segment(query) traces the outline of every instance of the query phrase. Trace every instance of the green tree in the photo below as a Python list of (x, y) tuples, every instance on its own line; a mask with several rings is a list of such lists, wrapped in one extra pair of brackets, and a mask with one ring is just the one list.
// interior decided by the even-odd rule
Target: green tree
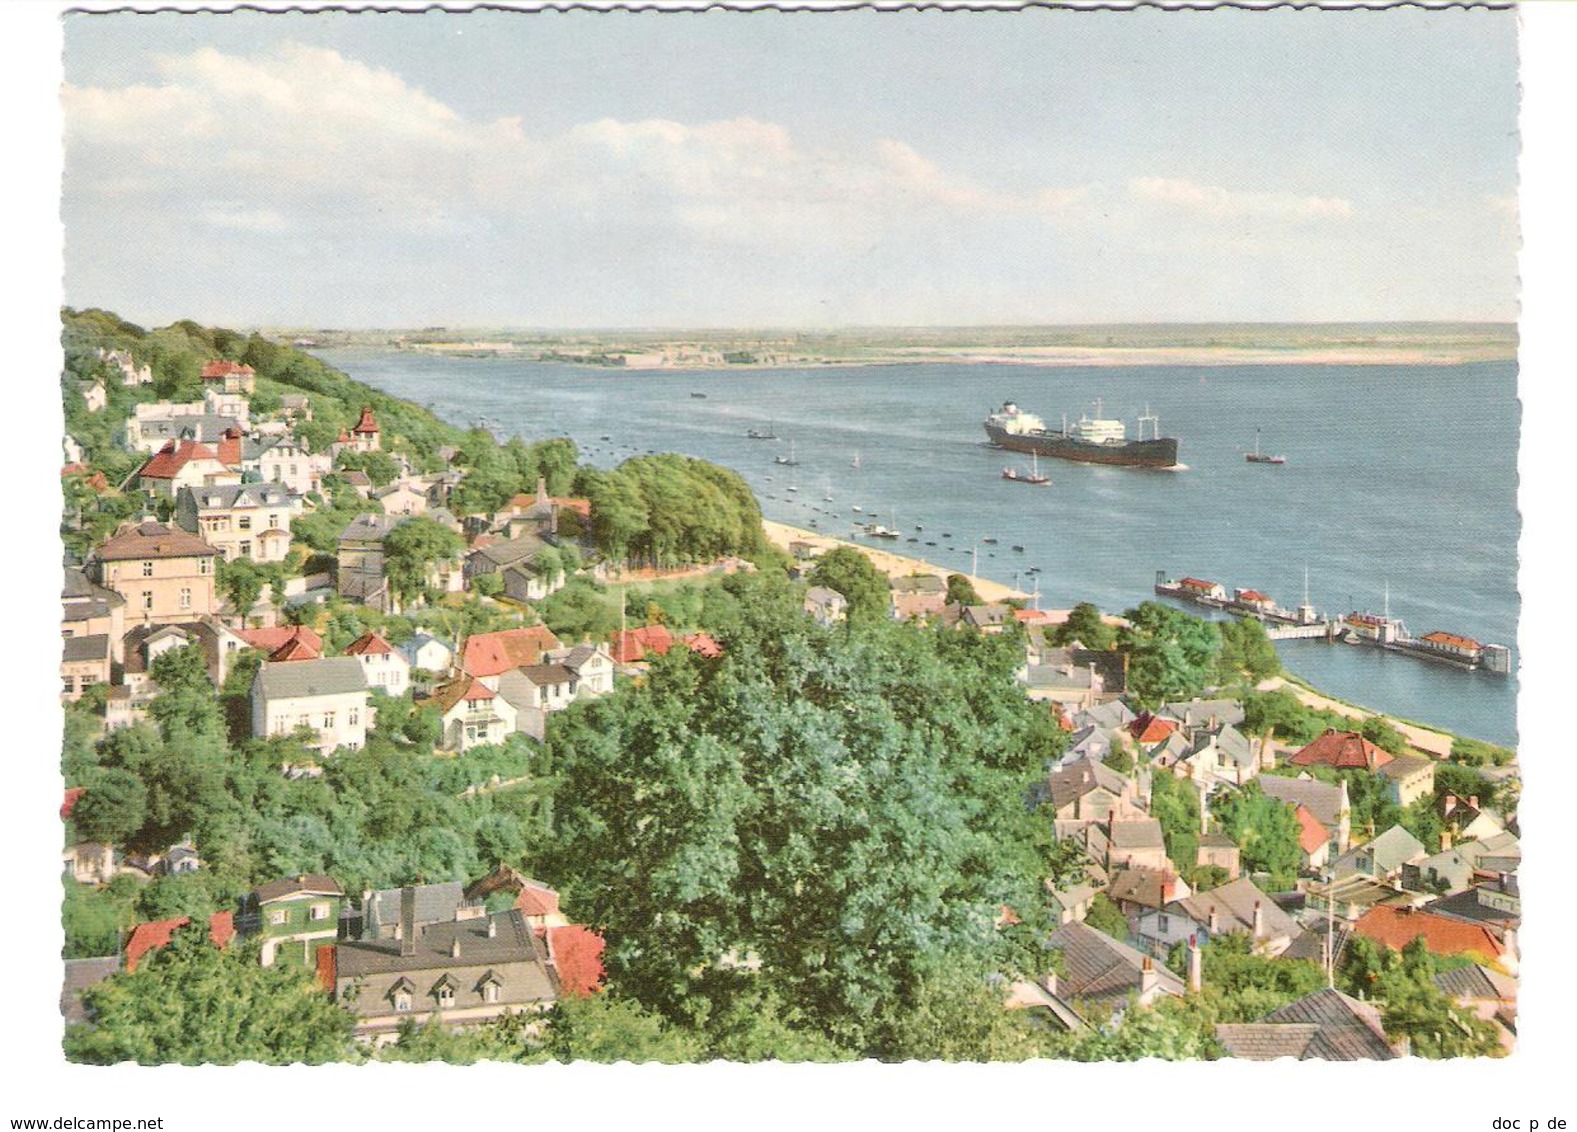
[(435, 566), (456, 556), (464, 549), (464, 542), (457, 533), (428, 517), (418, 515), (399, 524), (385, 536), (383, 542), (385, 573), (392, 591), (399, 600), (408, 602), (425, 593), (429, 586), (429, 575)]
[(1116, 628), (1105, 623), (1098, 608), (1088, 601), (1076, 604), (1065, 621), (1050, 631), (1049, 636), (1054, 644), (1065, 647), (1076, 642), (1091, 650), (1102, 651), (1108, 650), (1116, 644), (1117, 632)]
[(1120, 941), (1126, 942), (1129, 933), (1127, 919), (1115, 903), (1103, 892), (1099, 892), (1093, 898), (1084, 922), (1088, 926)]
[(129, 771), (111, 768), (100, 772), (95, 776), (92, 787), (83, 794), (72, 809), (71, 821), (80, 839), (115, 845), (123, 845), (143, 827), (148, 815), (148, 791), (140, 779)]
[(1217, 662), (1217, 681), (1227, 684), (1244, 679), (1253, 684), (1277, 675), (1281, 670), (1281, 664), (1273, 642), (1267, 636), (1263, 624), (1255, 618), (1244, 618), (1223, 623), (1218, 626), (1221, 640), (1221, 648)]
[(949, 604), (976, 605), (981, 604), (981, 599), (969, 578), (961, 574), (950, 574), (946, 580), (946, 599)]
[(259, 599), (266, 577), (250, 559), (238, 558), (230, 561), (221, 560), (218, 564), (216, 583), (221, 593), (227, 600), (232, 611), (243, 616), (251, 611)]
[(207, 923), (196, 920), (177, 931), (169, 945), (144, 957), (135, 973), (119, 973), (83, 993), (89, 1023), (68, 1027), (64, 1051), (71, 1060), (101, 1065), (133, 1060), (141, 1064), (233, 1064), (245, 1060), (271, 1064), (320, 1063), (352, 1057), (352, 1016), (329, 1001), (307, 973), (282, 965), (263, 967), (243, 948), (219, 949), (210, 942)]
[(1300, 828), (1292, 806), (1266, 795), (1254, 782), (1240, 789), (1221, 793), (1212, 802), (1213, 811), (1223, 831), (1240, 846), (1242, 863), (1248, 871), (1268, 875), (1272, 887), (1290, 889), (1294, 885), (1301, 861)]
[(706, 1046), (699, 1036), (642, 1008), (639, 1003), (603, 994), (580, 998), (565, 998), (556, 1003), (549, 1015), (546, 1050), (551, 1058), (565, 1062), (582, 1061), (608, 1063), (625, 1061), (635, 1063), (657, 1062), (671, 1064), (701, 1060)]
[(1154, 707), (1164, 702), (1194, 698), (1207, 687), (1215, 672), (1215, 662), (1221, 646), (1221, 639), (1216, 625), (1155, 602), (1145, 602), (1124, 614), (1129, 624), (1119, 632), (1119, 643), (1130, 652), (1127, 686), (1132, 698), (1145, 707)]
[(818, 559), (808, 578), (809, 583), (837, 591), (847, 600), (849, 620), (867, 620), (886, 617), (889, 606), (889, 588), (886, 578), (878, 571), (865, 554), (855, 548), (840, 546), (828, 551)]
[(1176, 999), (1166, 999), (1149, 1009), (1129, 1007), (1115, 1023), (1055, 1038), (1051, 1044), (1051, 1056), (1084, 1062), (1103, 1061), (1130, 1061), (1153, 1057), (1168, 1060), (1214, 1060), (1225, 1053), (1216, 1039), (1207, 1015)]

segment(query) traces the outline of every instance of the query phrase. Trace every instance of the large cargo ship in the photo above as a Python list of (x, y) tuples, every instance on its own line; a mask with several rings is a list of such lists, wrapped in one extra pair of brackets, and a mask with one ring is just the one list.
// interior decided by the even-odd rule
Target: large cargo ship
[[(1159, 468), (1178, 467), (1178, 439), (1160, 436), (1158, 418), (1147, 411), (1139, 417), (1140, 435), (1138, 439), (1127, 439), (1124, 421), (1099, 417), (1101, 406), (1097, 400), (1095, 418), (1083, 414), (1070, 430), (1065, 418), (1061, 431), (1049, 431), (1040, 417), (1022, 411), (1011, 401), (985, 419), (984, 427), (992, 444), (1003, 449), (1088, 463)], [(1145, 439), (1146, 423), (1152, 426), (1153, 437)]]

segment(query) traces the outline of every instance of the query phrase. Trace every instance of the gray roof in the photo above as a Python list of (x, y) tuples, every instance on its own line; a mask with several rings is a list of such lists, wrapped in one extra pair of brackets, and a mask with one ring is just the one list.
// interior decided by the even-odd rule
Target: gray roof
[(1302, 804), (1323, 824), (1333, 830), (1339, 823), (1342, 793), (1341, 787), (1312, 779), (1295, 779), (1276, 775), (1262, 774), (1256, 780), (1265, 794), (1295, 806)]
[(333, 695), (368, 690), (364, 667), (356, 657), (333, 657), (307, 660), (272, 663), (266, 661), (260, 666), (256, 679), (266, 699), (278, 699)]
[(1113, 730), (1124, 727), (1136, 718), (1135, 714), (1122, 700), (1115, 700), (1084, 710), (1075, 719), (1075, 724), (1096, 726), (1109, 730)]
[(217, 442), (226, 430), (240, 428), (240, 423), (236, 418), (205, 413), (144, 418), (138, 426), (143, 438), (190, 438), (205, 443)]
[(1319, 1025), (1319, 1031), (1309, 1044), (1302, 1057), (1330, 1060), (1387, 1060), (1395, 1057), (1384, 1032), (1378, 1012), (1374, 1007), (1332, 989), (1326, 988), (1281, 1008), (1260, 1021), (1267, 1023), (1313, 1023)]
[(1235, 725), (1243, 723), (1244, 711), (1242, 704), (1235, 700), (1227, 699), (1181, 701), (1164, 704), (1155, 714), (1175, 720), (1189, 728), (1209, 724), (1212, 719), (1219, 723)]
[(287, 506), (290, 501), (289, 493), (276, 484), (245, 483), (241, 484), (208, 486), (197, 488), (183, 486), (177, 499), (189, 496), (193, 504), (200, 510), (220, 509), (227, 510), (240, 507)]
[[(516, 908), (489, 916), (419, 925), (414, 956), (401, 955), (401, 940), (366, 940), (340, 943), (336, 948), (336, 976), (343, 979), (404, 972), (528, 961), (541, 965), (539, 998), (550, 1001), (555, 995), (545, 964), (545, 956), (523, 914)], [(488, 923), (494, 923), (496, 935), (489, 937)], [(452, 952), (456, 939), (460, 945), (458, 958)]]
[(1092, 670), (1088, 668), (1074, 667), (1069, 671), (1063, 666), (1047, 664), (1028, 666), (1024, 683), (1032, 689), (1045, 690), (1055, 690), (1066, 689), (1076, 691), (1088, 690), (1092, 685)]
[(527, 534), (519, 537), (473, 550), (468, 557), (474, 560), (482, 560), (498, 568), (519, 563), (534, 557), (550, 544), (535, 535)]
[(109, 657), (110, 638), (106, 633), (66, 638), (63, 642), (63, 663), (75, 663), (104, 660)]
[(62, 620), (70, 622), (106, 616), (115, 608), (126, 605), (125, 597), (116, 592), (93, 583), (81, 569), (66, 567), (63, 574), (62, 603)]
[(410, 516), (367, 513), (357, 516), (338, 537), (340, 542), (355, 541), (380, 542), (390, 532)]
[[(1424, 845), (1399, 823), (1360, 847), (1354, 849), (1339, 859), (1337, 870), (1338, 875), (1346, 869), (1354, 871), (1369, 871), (1371, 875), (1383, 877), (1399, 870), (1403, 864), (1421, 860), (1428, 855)], [(1367, 870), (1361, 869), (1358, 864), (1360, 859), (1371, 862)]]
[(1312, 1055), (1307, 1051), (1322, 1029), (1318, 1023), (1224, 1023), (1215, 1025), (1216, 1038), (1232, 1057), (1258, 1061), (1267, 1061), (1289, 1058), (1300, 1060)]
[(1092, 759), (1084, 759), (1059, 768), (1050, 774), (1047, 785), (1052, 803), (1059, 810), (1097, 789), (1104, 789), (1115, 795), (1121, 795), (1128, 786), (1128, 780), (1117, 772)]
[(1228, 760), (1241, 767), (1249, 767), (1255, 764), (1256, 759), (1249, 740), (1230, 723), (1223, 723), (1212, 729), (1197, 729), (1189, 754), (1197, 754), (1213, 745)]
[(1118, 849), (1164, 848), (1164, 838), (1161, 823), (1155, 818), (1139, 818), (1113, 821), (1110, 824), (1109, 834), (1111, 846)]
[(103, 981), (121, 969), (121, 956), (114, 956), (80, 959), (69, 959), (64, 961), (64, 977), (60, 1000), (61, 1013), (67, 1023), (78, 1023), (87, 1021), (81, 999), (82, 992), (92, 986)]
[(890, 579), (890, 588), (893, 592), (904, 593), (926, 593), (941, 594), (946, 592), (946, 584), (943, 578), (929, 573)]
[(1285, 936), (1290, 940), (1301, 934), (1296, 922), (1246, 876), (1208, 891), (1195, 894), (1175, 903), (1180, 910), (1197, 924), (1208, 925), (1211, 912), (1216, 912), (1219, 934), (1252, 934), (1255, 905), (1259, 906), (1262, 923), (1262, 938)]
[(1515, 1001), (1517, 997), (1518, 986), (1515, 978), (1476, 964), (1443, 972), (1435, 976), (1434, 983), (1443, 992), (1453, 997)]
[(1433, 767), (1433, 761), (1423, 757), (1403, 754), (1394, 756), (1387, 762), (1378, 768), (1378, 773), (1386, 778), (1399, 781), (1408, 778), (1413, 774)]
[(157, 639), (171, 636), (181, 638), (185, 645), (199, 647), (202, 651), (210, 678), (217, 680), (221, 661), (220, 646), (220, 635), (214, 624), (199, 620), (166, 625), (136, 625), (125, 633), (122, 645), (125, 672), (128, 676), (147, 672), (146, 646)]
[(266, 882), (257, 886), (251, 894), (260, 904), (299, 893), (322, 895), (343, 896), (343, 889), (332, 877), (322, 874), (302, 874), (297, 876)]
[[(1147, 957), (1137, 950), (1079, 922), (1074, 922), (1062, 926), (1047, 939), (1046, 947), (1062, 954), (1062, 972), (1058, 980), (1058, 993), (1068, 999), (1103, 1000), (1126, 999), (1127, 995), (1140, 989)], [(1165, 967), (1150, 961), (1159, 987), (1168, 994), (1182, 995), (1184, 988), (1180, 979)]]
[[(425, 924), (453, 920), (458, 909), (465, 905), (464, 887), (458, 880), (414, 886), (416, 924)], [(402, 888), (392, 888), (372, 892), (363, 901), (362, 913), (364, 923), (363, 938), (374, 938), (391, 933), (400, 922), (402, 905)]]

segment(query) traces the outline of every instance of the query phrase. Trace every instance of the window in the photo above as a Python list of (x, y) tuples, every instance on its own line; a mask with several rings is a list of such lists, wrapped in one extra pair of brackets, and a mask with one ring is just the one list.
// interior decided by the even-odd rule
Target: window
[(315, 903), (310, 906), (309, 913), (309, 919), (313, 921), (321, 921), (329, 918), (331, 910), (331, 906), (329, 902), (324, 901)]
[(269, 915), (269, 923), (272, 925), (282, 925), (286, 923), (288, 918), (288, 910), (283, 908), (271, 909)]
[(323, 716), (323, 723), (322, 725), (324, 729), (329, 729), (335, 727), (336, 713), (332, 712), (325, 712)]
[(452, 987), (446, 986), (440, 987), (437, 993), (438, 1003), (441, 1008), (452, 1008), (454, 1004), (454, 992)]
[(493, 982), (489, 982), (483, 988), (483, 998), (486, 1003), (493, 1004), (499, 1002), (499, 987), (497, 983)]
[(237, 521), (238, 529), (245, 531), (250, 530), (252, 526), (252, 521), (251, 516), (242, 515), (238, 517)]
[(191, 608), (191, 590), (187, 587), (181, 587), (179, 597), (179, 608), (183, 610)]
[(397, 1012), (409, 1012), (411, 1008), (411, 995), (407, 992), (401, 991), (394, 994), (394, 1007)]
[(142, 577), (149, 577), (153, 576), (153, 561), (143, 561), (141, 565), (142, 573)]
[(359, 709), (354, 707), (349, 709), (347, 722), (349, 726), (354, 727), (359, 725)]
[(213, 564), (211, 558), (207, 557), (199, 558), (198, 569), (199, 575), (207, 575), (211, 573)]
[(151, 611), (154, 606), (152, 591), (142, 591), (142, 608), (147, 611)]
[(64, 676), (62, 679), (62, 692), (67, 695), (74, 694), (75, 690), (75, 681), (73, 676)]
[(297, 475), (297, 465), (292, 463), (289, 467), (289, 474), (293, 477)]
[(278, 514), (270, 514), (268, 524), (270, 529), (278, 529), (280, 525), (280, 518)]
[(252, 558), (252, 544), (250, 540), (242, 540), (239, 545), (239, 555), (245, 558)]

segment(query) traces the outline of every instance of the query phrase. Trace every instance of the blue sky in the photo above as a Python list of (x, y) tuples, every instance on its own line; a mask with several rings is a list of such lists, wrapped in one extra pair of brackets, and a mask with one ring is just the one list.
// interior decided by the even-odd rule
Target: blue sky
[(328, 14), (74, 15), (66, 17), (66, 291), (69, 304), (108, 306), (150, 323), (190, 315), (231, 324), (613, 326), (827, 325), (1252, 320), (1512, 319), (1516, 316), (1516, 17), (1488, 11), (1281, 12), (698, 14)]

